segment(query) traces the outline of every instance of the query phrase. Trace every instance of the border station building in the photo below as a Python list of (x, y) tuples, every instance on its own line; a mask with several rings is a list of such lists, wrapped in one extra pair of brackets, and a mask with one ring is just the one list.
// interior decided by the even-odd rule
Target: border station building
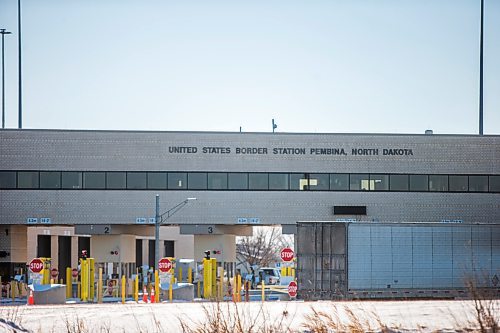
[[(218, 250), (217, 260), (230, 264), (236, 261), (235, 236), (250, 235), (254, 225), (281, 225), (284, 233), (297, 233), (297, 221), (340, 222), (360, 226), (354, 233), (358, 239), (374, 232), (369, 226), (383, 225), (395, 227), (406, 223), (447, 227), (453, 236), (453, 227), (476, 226), (471, 242), (480, 241), (481, 263), (491, 276), (500, 273), (500, 136), (452, 135), (328, 134), (274, 133), (164, 132), (0, 129), (0, 272), (5, 277), (18, 273), (33, 257), (50, 257), (54, 268), (76, 267), (79, 253), (83, 248), (111, 273), (131, 274), (140, 265), (154, 265), (154, 231), (155, 197), (159, 193), (161, 213), (191, 197), (197, 198), (167, 220), (160, 230), (161, 256), (201, 260), (205, 249)], [(379, 279), (384, 287), (388, 283), (374, 271), (376, 253), (366, 253), (371, 247), (350, 248), (356, 244), (351, 238), (348, 248), (352, 254), (345, 269), (344, 283), (359, 286)], [(396, 243), (379, 255), (392, 258), (400, 249)], [(360, 274), (368, 264), (370, 260), (370, 277)], [(427, 252), (417, 253), (412, 251), (413, 258), (425, 256)], [(442, 254), (443, 265), (449, 266), (448, 256)], [(454, 242), (446, 237), (440, 242)], [(349, 271), (349, 266), (356, 267), (357, 271)], [(437, 261), (430, 274), (439, 266)]]

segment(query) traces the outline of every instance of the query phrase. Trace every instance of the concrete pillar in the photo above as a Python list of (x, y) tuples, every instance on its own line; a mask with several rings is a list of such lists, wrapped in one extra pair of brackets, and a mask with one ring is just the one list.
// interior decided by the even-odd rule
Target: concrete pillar
[(51, 238), (51, 262), (51, 267), (54, 268), (58, 268), (58, 251), (59, 247), (58, 240), (58, 235), (52, 235)]
[(72, 253), (71, 262), (71, 267), (73, 268), (77, 268), (78, 266), (78, 258), (80, 254), (78, 252), (78, 236), (72, 236), (71, 239), (71, 255)]

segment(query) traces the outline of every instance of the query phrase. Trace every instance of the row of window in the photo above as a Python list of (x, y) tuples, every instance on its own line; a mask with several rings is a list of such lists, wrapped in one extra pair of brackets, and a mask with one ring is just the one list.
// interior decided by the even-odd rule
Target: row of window
[(135, 190), (260, 190), (294, 191), (298, 190), (321, 191), (408, 191), (425, 192), (429, 191), (444, 192), (500, 192), (500, 175), (416, 175), (398, 174), (294, 173), (237, 173), (215, 172), (80, 172), (70, 171), (66, 172), (56, 171), (0, 171), (0, 189), (99, 189), (120, 190), (124, 189)]

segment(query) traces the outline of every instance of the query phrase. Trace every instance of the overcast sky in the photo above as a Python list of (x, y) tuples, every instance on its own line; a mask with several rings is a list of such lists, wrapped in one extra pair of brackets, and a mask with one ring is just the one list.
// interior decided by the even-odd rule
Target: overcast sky
[[(480, 0), (285, 0), (222, 1), (218, 0), (22, 0), (23, 74), (23, 128), (149, 130), (240, 131), (271, 131), (271, 118), (276, 120), (279, 132), (314, 132), (423, 133), (428, 128), (437, 133), (478, 133)], [(500, 134), (500, 0), (485, 0), (484, 113), (484, 134)], [(0, 0), (0, 26), (14, 33), (5, 37), (6, 87), (6, 126), (12, 128), (17, 127), (17, 44), (17, 0)]]

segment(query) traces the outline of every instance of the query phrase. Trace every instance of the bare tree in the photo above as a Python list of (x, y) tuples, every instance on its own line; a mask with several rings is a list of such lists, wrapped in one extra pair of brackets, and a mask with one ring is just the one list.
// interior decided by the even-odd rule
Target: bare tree
[(274, 266), (274, 263), (281, 261), (280, 256), (280, 250), (284, 247), (289, 247), (293, 246), (293, 235), (282, 235), (280, 227), (254, 227), (254, 236), (237, 237), (237, 250), (238, 264), (248, 268), (254, 265), (257, 265), (261, 267), (268, 266)]

